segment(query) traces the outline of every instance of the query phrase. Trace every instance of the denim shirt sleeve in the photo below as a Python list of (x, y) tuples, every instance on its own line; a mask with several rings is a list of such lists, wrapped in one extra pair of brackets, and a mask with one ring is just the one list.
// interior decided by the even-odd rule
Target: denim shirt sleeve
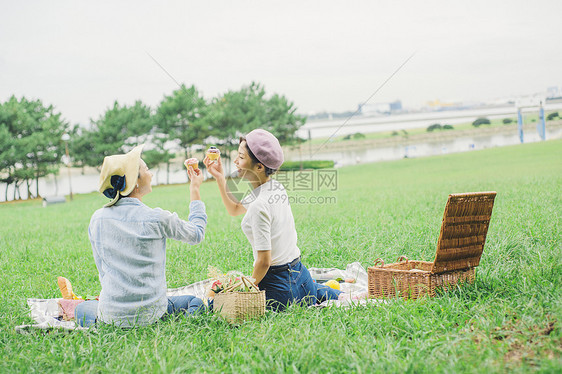
[(204, 203), (200, 200), (196, 200), (191, 202), (189, 207), (190, 213), (187, 221), (183, 220), (175, 213), (164, 210), (160, 210), (160, 226), (163, 234), (166, 238), (170, 238), (194, 245), (203, 241), (207, 222), (207, 217)]

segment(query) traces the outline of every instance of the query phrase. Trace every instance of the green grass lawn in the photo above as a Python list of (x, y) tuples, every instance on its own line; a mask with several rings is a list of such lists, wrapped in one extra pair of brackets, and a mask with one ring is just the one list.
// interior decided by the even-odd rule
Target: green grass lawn
[[(435, 298), (414, 301), (394, 300), (382, 305), (345, 309), (331, 308), (314, 310), (295, 307), (283, 314), (267, 314), (263, 319), (232, 327), (214, 316), (181, 317), (151, 326), (126, 330), (103, 325), (95, 331), (66, 333), (38, 331), (23, 335), (15, 333), (14, 326), (30, 322), (26, 297), (59, 298), (56, 276), (69, 277), (79, 295), (95, 295), (101, 290), (86, 231), (91, 214), (106, 200), (98, 194), (77, 195), (72, 202), (42, 208), (38, 201), (0, 205), (0, 269), (2, 273), (0, 319), (1, 372), (371, 372), (375, 371), (448, 372), (562, 371), (562, 251), (561, 226), (562, 204), (562, 140), (433, 157), (354, 166), (337, 170), (337, 190), (289, 192), (304, 199), (324, 197), (327, 204), (294, 203), (293, 208), (304, 263), (310, 267), (340, 267), (357, 260), (367, 266), (379, 257), (391, 263), (401, 254), (416, 260), (433, 260), (445, 203), (449, 193), (496, 190), (497, 198), (476, 282)], [(233, 218), (226, 215), (214, 182), (203, 184), (202, 193), (209, 217), (205, 242), (193, 247), (177, 242), (168, 242), (167, 271), (168, 287), (177, 287), (206, 278), (208, 265), (251, 273), (252, 252), (240, 228), (241, 217)], [(158, 187), (144, 199), (147, 205), (176, 211), (186, 219), (188, 191), (187, 185)]]

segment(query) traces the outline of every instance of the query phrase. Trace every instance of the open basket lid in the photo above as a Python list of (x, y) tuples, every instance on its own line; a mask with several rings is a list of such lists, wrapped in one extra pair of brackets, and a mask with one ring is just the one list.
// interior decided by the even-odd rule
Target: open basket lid
[(478, 266), (483, 251), (494, 202), (496, 192), (479, 192), (475, 193), (450, 194), (445, 209), (440, 233), (437, 245), (436, 255), (431, 272), (435, 273), (465, 269)]

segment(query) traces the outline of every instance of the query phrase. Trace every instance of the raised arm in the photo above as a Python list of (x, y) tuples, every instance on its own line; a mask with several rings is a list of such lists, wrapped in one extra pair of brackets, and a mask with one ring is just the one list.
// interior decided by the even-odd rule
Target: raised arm
[(190, 211), (189, 216), (187, 221), (183, 220), (175, 213), (160, 209), (161, 208), (155, 208), (160, 214), (160, 225), (161, 231), (164, 237), (171, 238), (179, 241), (186, 242), (192, 245), (198, 244), (202, 242), (204, 238), (207, 221), (207, 217), (204, 203), (200, 200), (195, 200), (191, 202), (189, 207)]
[(165, 237), (171, 238), (194, 245), (200, 243), (204, 238), (207, 221), (205, 205), (200, 198), (200, 186), (203, 180), (203, 176), (201, 170), (197, 169), (195, 170), (187, 165), (187, 160), (185, 163), (190, 182), (190, 213), (187, 221), (180, 219), (177, 214), (157, 208), (160, 212), (161, 216), (160, 218), (161, 228)]
[(223, 203), (228, 213), (232, 216), (237, 216), (246, 213), (246, 209), (232, 194), (228, 188), (224, 174), (221, 157), (219, 157), (217, 161), (211, 161), (207, 156), (203, 161), (207, 169), (212, 176), (216, 179)]

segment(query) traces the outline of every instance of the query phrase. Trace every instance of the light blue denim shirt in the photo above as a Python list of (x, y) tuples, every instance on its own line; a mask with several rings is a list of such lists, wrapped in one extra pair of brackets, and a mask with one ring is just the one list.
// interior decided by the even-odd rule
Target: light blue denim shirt
[(121, 198), (114, 206), (97, 210), (92, 216), (89, 227), (89, 235), (102, 289), (100, 294), (97, 318), (105, 323), (114, 323), (121, 326), (144, 325), (150, 324), (160, 319), (167, 309), (165, 265), (166, 259), (166, 239), (171, 238), (194, 245), (203, 241), (207, 220), (204, 203), (200, 200), (192, 201), (189, 206), (190, 213), (187, 221), (180, 219), (177, 214), (158, 208), (150, 208), (135, 198)]

